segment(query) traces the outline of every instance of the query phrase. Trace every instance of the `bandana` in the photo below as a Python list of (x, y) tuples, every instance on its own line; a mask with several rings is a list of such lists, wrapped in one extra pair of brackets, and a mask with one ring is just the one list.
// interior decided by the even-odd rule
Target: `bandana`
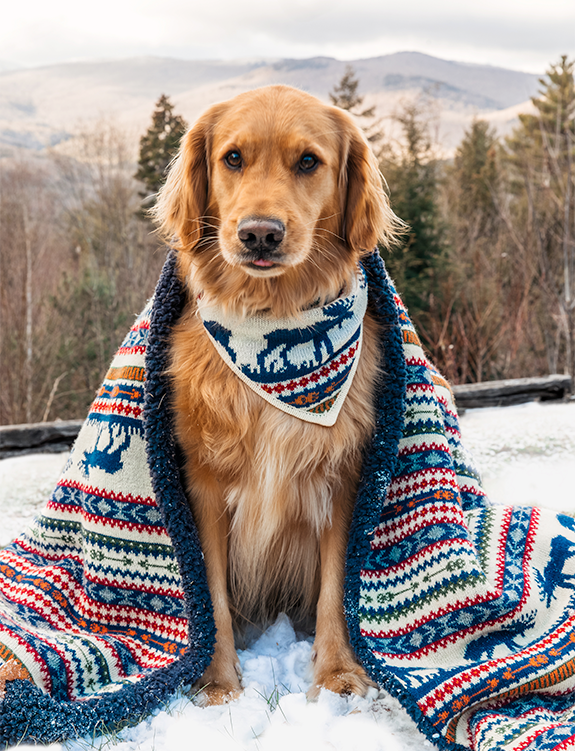
[(264, 399), (277, 408), (302, 420), (328, 426), (334, 424), (352, 383), (358, 364), (362, 340), (362, 324), (367, 305), (367, 284), (364, 271), (358, 268), (349, 292), (323, 307), (314, 307), (301, 313), (297, 319), (278, 319), (262, 314), (243, 319), (225, 316), (219, 306), (199, 303), (198, 309), (206, 330), (216, 349), (226, 363), (238, 377)]

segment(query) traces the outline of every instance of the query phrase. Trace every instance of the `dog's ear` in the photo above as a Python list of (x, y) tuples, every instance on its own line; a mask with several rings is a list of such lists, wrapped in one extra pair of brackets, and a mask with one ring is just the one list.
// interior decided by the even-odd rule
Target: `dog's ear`
[(380, 242), (387, 247), (394, 244), (406, 226), (392, 211), (387, 193), (384, 188), (384, 181), (375, 156), (362, 132), (347, 113), (340, 110), (336, 110), (342, 135), (342, 166), (339, 179), (340, 194), (342, 198), (342, 214), (343, 218), (342, 235), (350, 248), (360, 252), (369, 252)]
[(201, 239), (205, 228), (205, 218), (209, 197), (209, 160), (211, 145), (211, 134), (221, 106), (216, 105), (205, 112), (183, 137), (178, 154), (170, 165), (166, 182), (160, 190), (154, 207), (150, 213), (157, 223), (162, 234), (169, 240), (173, 241), (175, 236), (177, 249), (187, 251), (192, 250)]

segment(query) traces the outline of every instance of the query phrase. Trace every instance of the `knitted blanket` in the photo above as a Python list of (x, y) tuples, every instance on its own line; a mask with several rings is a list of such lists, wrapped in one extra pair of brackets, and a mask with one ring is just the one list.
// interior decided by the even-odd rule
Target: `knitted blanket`
[[(462, 446), (450, 388), (425, 357), (416, 334), (377, 254), (365, 259), (370, 304), (382, 322), (386, 376), (377, 395), (378, 420), (373, 440), (366, 451), (349, 541), (344, 605), (353, 647), (372, 678), (398, 698), (430, 740), (441, 748), (489, 750), (562, 749), (575, 746), (575, 520), (534, 509), (493, 506), (487, 501), (472, 463)], [(137, 320), (114, 359), (49, 503), (31, 528), (0, 553), (0, 677), (8, 678), (0, 705), (0, 741), (11, 745), (25, 740), (45, 743), (101, 733), (141, 720), (180, 687), (189, 686), (203, 674), (214, 645), (214, 626), (201, 549), (180, 481), (165, 372), (169, 332), (185, 301), (170, 255), (153, 300)]]

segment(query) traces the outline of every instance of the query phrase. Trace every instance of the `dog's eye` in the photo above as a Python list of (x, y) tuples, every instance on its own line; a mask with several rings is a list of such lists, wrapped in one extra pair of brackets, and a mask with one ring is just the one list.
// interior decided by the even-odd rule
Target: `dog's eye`
[(240, 169), (242, 165), (242, 161), (241, 154), (237, 151), (233, 150), (228, 153), (224, 156), (224, 161), (228, 167), (234, 170)]
[(298, 165), (300, 171), (309, 173), (315, 169), (319, 163), (318, 159), (315, 155), (311, 154), (304, 154), (301, 158)]

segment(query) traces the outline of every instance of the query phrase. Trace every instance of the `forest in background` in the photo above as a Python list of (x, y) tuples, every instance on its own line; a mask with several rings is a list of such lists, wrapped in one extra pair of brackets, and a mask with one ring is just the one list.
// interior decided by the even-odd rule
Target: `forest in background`
[[(391, 139), (373, 109), (365, 108), (353, 70), (349, 68), (329, 95), (334, 104), (350, 111), (364, 129), (379, 160), (394, 210), (409, 226), (397, 247), (380, 251), (413, 317), (429, 355), (453, 384), (557, 373), (575, 374), (575, 105), (574, 62), (562, 57), (541, 80), (540, 95), (532, 99), (536, 114), (522, 114), (512, 135), (501, 141), (483, 120), (473, 121), (451, 161), (442, 159), (436, 137), (437, 114), (432, 95), (404, 102), (395, 113), (393, 132), (401, 131), (403, 137)], [(186, 125), (164, 95), (157, 103), (150, 128), (140, 141), (140, 161), (134, 164), (134, 145), (113, 125), (105, 122), (75, 137), (72, 148), (53, 150), (42, 156), (26, 154), (0, 161), (0, 424), (84, 417), (115, 351), (134, 318), (151, 295), (166, 254), (146, 214)]]

